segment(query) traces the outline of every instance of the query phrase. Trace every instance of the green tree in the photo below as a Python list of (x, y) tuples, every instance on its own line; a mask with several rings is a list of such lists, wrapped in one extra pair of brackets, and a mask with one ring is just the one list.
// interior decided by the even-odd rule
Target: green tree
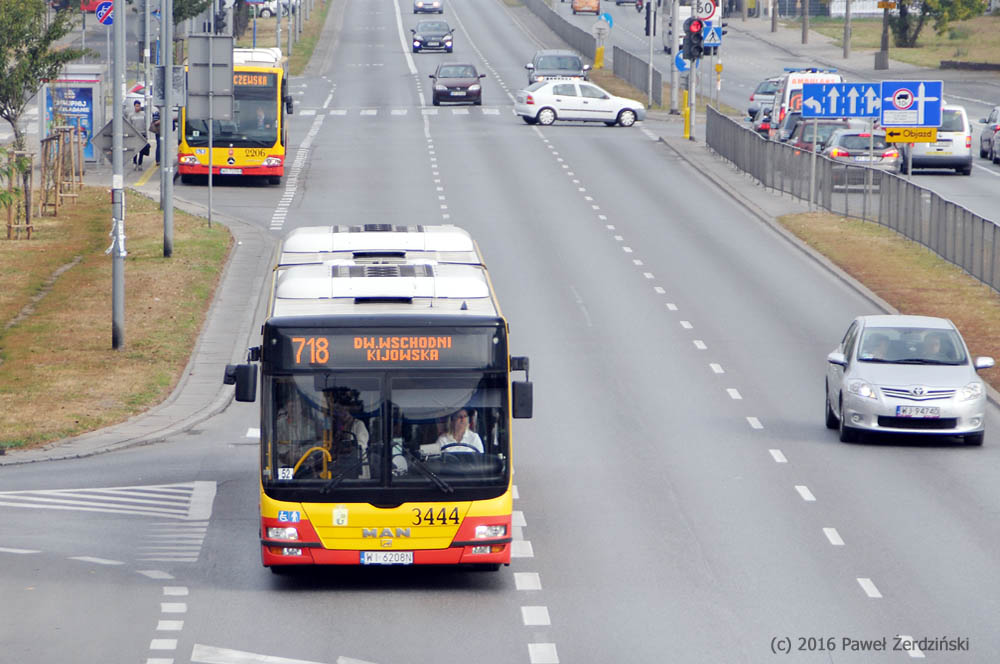
[(986, 7), (986, 0), (900, 0), (899, 5), (899, 12), (897, 16), (890, 15), (890, 25), (894, 35), (894, 42), (897, 47), (915, 47), (921, 31), (927, 22), (932, 22), (936, 32), (942, 33), (950, 22), (964, 20), (982, 14)]
[[(58, 42), (72, 30), (76, 13), (66, 10), (58, 11), (50, 22), (45, 0), (1, 0), (0, 5), (0, 117), (10, 124), (14, 132), (14, 150), (25, 150), (25, 134), (20, 125), (20, 119), (31, 99), (39, 92), (40, 82), (56, 78), (65, 65), (81, 57), (87, 51), (60, 46)], [(22, 175), (26, 219), (30, 225), (31, 202), (29, 184), (30, 173), (25, 170)]]
[(186, 19), (195, 17), (212, 6), (212, 0), (173, 0), (173, 8), (174, 22), (176, 24)]

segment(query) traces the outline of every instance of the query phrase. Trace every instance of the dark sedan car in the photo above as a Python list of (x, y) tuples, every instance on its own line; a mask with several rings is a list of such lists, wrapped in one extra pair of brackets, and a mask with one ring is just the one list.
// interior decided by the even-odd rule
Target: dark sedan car
[(479, 74), (473, 64), (440, 64), (434, 74), (429, 75), (433, 82), (432, 102), (436, 107), (442, 102), (461, 102), (482, 105), (482, 89), (480, 81), (485, 78), (485, 74)]
[(428, 21), (419, 21), (414, 29), (410, 29), (413, 34), (412, 51), (417, 53), (423, 50), (443, 50), (449, 53), (453, 51), (453, 29), (444, 21), (440, 20)]
[(587, 79), (590, 66), (583, 63), (582, 58), (573, 51), (558, 49), (537, 50), (530, 63), (526, 64), (525, 68), (528, 72), (528, 80), (529, 84), (550, 79), (554, 77), (565, 77)]
[(752, 127), (754, 131), (766, 138), (771, 130), (771, 107), (761, 107), (763, 108), (758, 108), (752, 120)]

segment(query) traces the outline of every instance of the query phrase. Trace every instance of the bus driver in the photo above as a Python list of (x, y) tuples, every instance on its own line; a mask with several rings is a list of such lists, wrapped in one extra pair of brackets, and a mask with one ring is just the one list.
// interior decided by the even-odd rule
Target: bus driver
[(420, 450), (424, 455), (439, 454), (443, 451), (460, 453), (473, 452), (484, 453), (483, 442), (478, 434), (470, 429), (470, 416), (469, 411), (463, 408), (456, 412), (449, 418), (447, 430), (439, 436), (434, 443), (427, 445), (421, 445)]

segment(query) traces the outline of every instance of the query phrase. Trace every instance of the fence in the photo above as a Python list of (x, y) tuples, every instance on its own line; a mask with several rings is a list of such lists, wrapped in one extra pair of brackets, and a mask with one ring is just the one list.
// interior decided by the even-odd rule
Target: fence
[(569, 23), (561, 17), (546, 4), (545, 0), (524, 0), (524, 4), (564, 41), (572, 48), (589, 58), (593, 59), (596, 49), (596, 40), (593, 35)]
[(880, 224), (924, 246), (946, 260), (960, 267), (995, 290), (1000, 290), (1000, 228), (993, 222), (897, 175), (866, 166), (845, 164), (817, 155), (815, 159), (815, 179), (811, 177), (813, 166), (813, 154), (783, 143), (767, 140), (749, 128), (709, 107), (707, 111), (706, 142), (709, 148), (757, 180), (764, 186), (812, 202), (831, 212)]
[[(613, 52), (613, 70), (615, 75), (625, 80), (640, 90), (646, 91), (649, 85), (649, 63), (615, 45)], [(653, 67), (652, 94), (653, 105), (662, 106), (662, 91), (663, 87), (662, 74)]]

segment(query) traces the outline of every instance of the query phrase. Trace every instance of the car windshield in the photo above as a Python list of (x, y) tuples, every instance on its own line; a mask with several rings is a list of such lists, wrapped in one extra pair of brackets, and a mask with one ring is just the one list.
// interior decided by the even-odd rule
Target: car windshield
[(842, 125), (836, 124), (821, 124), (814, 126), (813, 123), (805, 123), (802, 127), (801, 136), (800, 140), (804, 142), (813, 142), (818, 139), (818, 143), (825, 143), (829, 138), (833, 132), (842, 127)]
[(965, 129), (962, 113), (961, 111), (952, 109), (943, 109), (942, 124), (938, 131), (963, 132)]
[(967, 362), (964, 346), (957, 332), (951, 329), (904, 327), (868, 327), (863, 333), (858, 353), (858, 360), (862, 362), (876, 362), (902, 364), (930, 364), (961, 365)]
[(449, 27), (446, 22), (438, 21), (419, 22), (416, 27), (416, 32), (445, 32), (449, 31)]
[(470, 65), (451, 65), (449, 66), (442, 66), (439, 71), (438, 76), (440, 78), (475, 78), (477, 73), (474, 67)]
[(578, 57), (565, 55), (561, 56), (549, 55), (551, 56), (543, 56), (538, 59), (537, 69), (570, 70), (581, 70), (582, 66)]
[(870, 140), (874, 150), (882, 150), (887, 149), (888, 145), (885, 139), (885, 135), (875, 134), (871, 137), (867, 134), (848, 134), (840, 137), (836, 144), (850, 150), (869, 150)]
[(771, 95), (775, 94), (778, 88), (778, 81), (764, 81), (759, 84), (756, 89), (754, 94), (767, 94)]

